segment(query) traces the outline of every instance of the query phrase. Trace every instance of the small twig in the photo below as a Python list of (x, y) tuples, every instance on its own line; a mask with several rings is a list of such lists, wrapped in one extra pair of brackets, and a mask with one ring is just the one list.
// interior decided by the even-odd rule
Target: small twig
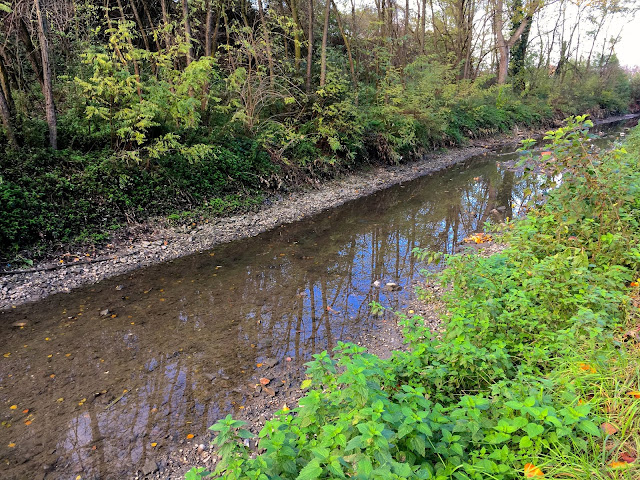
[(105, 407), (105, 410), (108, 409), (113, 406), (117, 403), (128, 393), (128, 389), (125, 389), (121, 395), (120, 395)]

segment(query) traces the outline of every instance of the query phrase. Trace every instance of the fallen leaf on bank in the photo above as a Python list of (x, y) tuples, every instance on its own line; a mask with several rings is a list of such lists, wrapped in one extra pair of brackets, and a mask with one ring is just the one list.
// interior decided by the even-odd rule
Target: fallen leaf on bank
[(261, 379), (259, 380), (262, 385), (268, 385), (270, 382), (270, 380), (266, 378), (262, 377), (263, 378), (259, 378)]
[(286, 403), (285, 403), (282, 408), (282, 411), (289, 412), (287, 411), (291, 411), (290, 410)]
[(492, 241), (492, 236), (488, 234), (484, 233), (476, 233), (468, 237), (464, 238), (463, 242), (466, 243), (475, 243), (477, 244), (484, 243)]
[(636, 458), (637, 457), (632, 456), (625, 452), (622, 452), (620, 455), (620, 460), (625, 462), (627, 463), (631, 463), (635, 462)]
[(190, 439), (194, 438), (194, 434), (189, 434), (185, 437), (188, 439)]
[(616, 469), (628, 468), (629, 466), (629, 464), (625, 462), (621, 461), (614, 461), (610, 463), (609, 462), (609, 467)]
[(262, 363), (258, 363), (255, 365), (259, 368), (263, 366), (263, 364)]
[(638, 287), (640, 284), (638, 281), (635, 281), (630, 283), (630, 287)]
[(157, 446), (157, 442), (153, 442), (150, 444), (152, 445), (150, 446), (155, 448)]
[(17, 409), (17, 405), (11, 405), (10, 408), (11, 409), (13, 410)]
[(24, 414), (27, 414), (29, 411), (29, 409), (25, 409), (21, 412)]
[(606, 435), (613, 435), (619, 431), (615, 426), (610, 423), (606, 422), (600, 425), (600, 427)]
[(12, 352), (8, 352), (2, 355), (6, 358), (10, 357), (11, 353)]
[(58, 403), (62, 403), (64, 400), (64, 398), (62, 397), (59, 398), (55, 401)]
[(30, 420), (28, 420), (24, 422), (27, 426), (31, 424), (33, 422)]
[(8, 445), (9, 448), (13, 448), (17, 445), (13, 442), (10, 442)]
[(527, 463), (524, 467), (525, 478), (545, 477), (544, 476), (543, 471), (538, 467), (531, 463)]
[(627, 393), (627, 395), (631, 396), (637, 399), (640, 399), (640, 392), (636, 391), (631, 391)]
[(596, 373), (596, 369), (594, 367), (589, 364), (585, 363), (580, 363), (579, 366), (580, 369), (584, 371), (586, 371), (590, 373)]
[(50, 339), (51, 338), (47, 337), (46, 336), (45, 341), (50, 341)]
[(52, 374), (48, 376), (53, 379), (53, 377), (54, 379), (56, 375), (55, 374)]

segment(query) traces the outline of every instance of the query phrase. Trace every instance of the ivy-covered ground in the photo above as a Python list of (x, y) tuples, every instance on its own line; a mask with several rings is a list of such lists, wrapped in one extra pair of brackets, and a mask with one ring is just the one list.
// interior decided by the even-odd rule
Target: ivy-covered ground
[[(543, 167), (552, 190), (545, 202), (533, 207), (526, 218), (500, 227), (510, 248), (490, 257), (459, 255), (447, 257), (441, 281), (452, 286), (445, 297), (448, 309), (442, 333), (436, 337), (417, 317), (401, 319), (410, 349), (383, 360), (352, 344), (340, 344), (332, 354), (318, 354), (308, 367), (307, 392), (296, 409), (278, 412), (259, 434), (258, 456), (246, 449), (241, 439), (252, 435), (230, 416), (213, 426), (220, 458), (213, 476), (229, 479), (294, 479), (341, 478), (384, 479), (414, 478), (431, 479), (610, 478), (633, 479), (640, 476), (636, 459), (640, 444), (640, 342), (639, 289), (640, 251), (637, 240), (640, 230), (640, 129), (636, 128), (623, 146), (607, 153), (595, 152), (586, 139), (585, 118), (579, 118), (547, 136), (552, 154), (532, 159)], [(210, 473), (195, 468), (186, 477), (194, 480)], [(554, 188), (561, 174), (562, 184)]]

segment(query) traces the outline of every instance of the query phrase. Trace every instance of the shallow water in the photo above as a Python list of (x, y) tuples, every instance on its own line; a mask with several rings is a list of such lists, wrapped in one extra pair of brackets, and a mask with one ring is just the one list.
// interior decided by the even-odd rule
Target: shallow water
[[(0, 420), (0, 477), (4, 479), (41, 478), (131, 478), (149, 458), (154, 459), (165, 449), (172, 449), (189, 434), (201, 436), (211, 424), (228, 413), (236, 413), (252, 393), (250, 386), (275, 362), (298, 368), (313, 354), (333, 347), (339, 341), (356, 341), (366, 332), (376, 332), (388, 318), (371, 316), (368, 304), (374, 300), (398, 310), (405, 306), (406, 292), (388, 293), (372, 285), (375, 280), (410, 286), (424, 266), (411, 253), (415, 246), (451, 253), (471, 232), (480, 231), (494, 208), (504, 206), (503, 216), (517, 216), (526, 200), (538, 193), (536, 184), (486, 156), (436, 175), (393, 187), (298, 223), (182, 259), (141, 270), (0, 314)], [(289, 387), (292, 380), (285, 375), (278, 377), (280, 392)], [(24, 328), (12, 326), (15, 322), (27, 322)], [(501, 153), (500, 160), (511, 159)]]

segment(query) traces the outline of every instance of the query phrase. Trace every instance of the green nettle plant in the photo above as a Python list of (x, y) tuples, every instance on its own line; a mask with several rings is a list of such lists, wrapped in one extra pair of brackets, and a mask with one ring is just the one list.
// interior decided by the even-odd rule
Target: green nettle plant
[[(471, 255), (445, 256), (446, 269), (440, 274), (442, 282), (450, 287), (445, 299), (448, 308), (440, 333), (431, 332), (419, 316), (399, 317), (409, 349), (385, 360), (367, 353), (363, 347), (340, 342), (331, 356), (326, 352), (314, 355), (301, 388), (308, 390), (295, 410), (277, 412), (259, 433), (259, 455), (252, 454), (241, 441), (252, 434), (242, 428), (244, 423), (228, 417), (212, 426), (220, 460), (214, 472), (193, 468), (186, 477), (193, 480), (211, 475), (228, 479), (287, 479), (308, 480), (325, 478), (394, 479), (512, 479), (541, 477), (546, 470), (560, 469), (567, 458), (580, 458), (587, 464), (600, 464), (610, 453), (604, 449), (597, 404), (590, 401), (585, 376), (593, 377), (612, 357), (620, 361), (627, 355), (616, 340), (616, 331), (628, 318), (628, 284), (640, 270), (640, 253), (634, 240), (640, 229), (640, 178), (637, 155), (628, 155), (622, 147), (603, 155), (589, 144), (585, 117), (570, 118), (565, 127), (547, 134), (542, 174), (554, 185), (546, 201), (504, 234), (510, 245), (505, 251), (487, 258)], [(437, 262), (441, 256), (418, 250), (417, 255)], [(640, 149), (640, 131), (630, 139), (634, 149)], [(374, 313), (385, 307), (373, 303)]]

